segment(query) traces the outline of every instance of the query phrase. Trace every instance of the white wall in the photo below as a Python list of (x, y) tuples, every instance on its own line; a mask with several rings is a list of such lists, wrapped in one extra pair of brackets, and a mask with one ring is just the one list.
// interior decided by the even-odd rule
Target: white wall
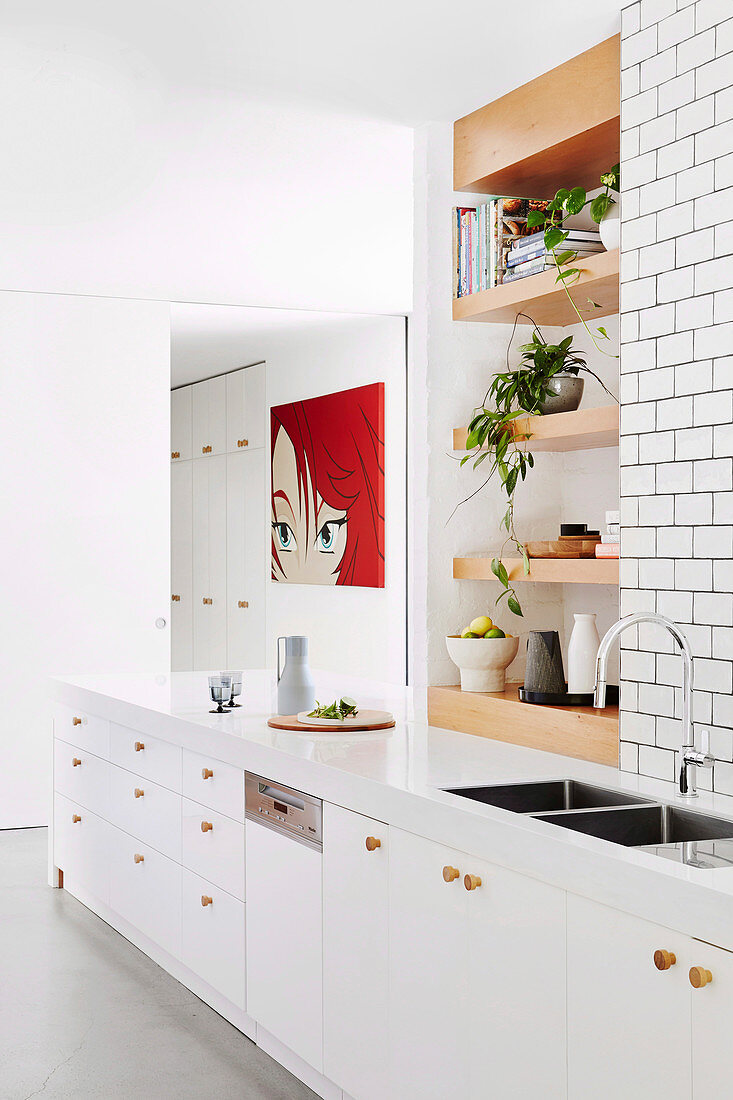
[[(503, 539), (498, 524), (505, 510), (504, 498), (493, 483), (449, 517), (458, 503), (480, 485), (485, 475), (460, 467), (450, 449), (452, 428), (466, 424), (474, 407), (481, 402), (493, 374), (505, 368), (511, 325), (456, 323), (451, 320), (451, 207), (470, 204), (473, 196), (452, 192), (452, 126), (433, 124), (416, 131), (416, 285), (413, 339), (415, 404), (413, 408), (414, 450), (411, 461), (415, 481), (414, 534), (416, 568), (412, 604), (424, 609), (425, 632), (420, 631), (421, 619), (416, 610), (415, 667), (418, 682), (426, 673), (428, 684), (457, 683), (457, 670), (446, 653), (444, 635), (458, 631), (479, 613), (491, 613), (500, 589), (497, 581), (453, 581), (452, 557), (497, 551)], [(618, 451), (603, 450), (567, 454), (537, 453), (535, 469), (516, 497), (516, 528), (522, 539), (553, 537), (561, 522), (575, 519), (595, 525), (603, 523), (606, 508), (618, 507)], [(565, 586), (530, 584), (518, 589), (525, 617), (518, 619), (502, 604), (496, 620), (507, 632), (526, 634), (531, 629), (558, 629), (566, 645), (573, 622), (572, 611), (597, 611), (601, 631), (617, 617), (618, 591), (601, 586)], [(617, 362), (594, 354), (587, 359), (617, 393)], [(587, 382), (583, 405), (608, 404), (610, 400), (593, 380)], [(523, 679), (524, 645), (520, 645), (519, 656), (508, 672), (511, 679)], [(577, 327), (562, 332), (574, 332), (578, 346), (587, 349), (590, 341)], [(420, 429), (426, 417), (428, 426), (427, 447), (421, 446)], [(520, 326), (514, 345), (524, 342), (531, 330)], [(606, 325), (612, 338), (616, 322), (611, 318)], [(544, 335), (559, 337), (559, 330), (546, 329)], [(426, 575), (421, 575), (420, 560), (428, 562)], [(516, 365), (520, 356), (514, 351), (509, 365)]]
[(87, 31), (49, 5), (40, 22), (20, 24), (0, 38), (0, 146), (7, 152), (0, 189), (3, 212), (3, 246), (0, 252), (0, 288), (181, 300), (391, 313), (410, 310), (412, 291), (412, 129), (316, 108), (258, 102), (205, 87), (174, 87), (165, 81), (149, 57), (117, 38)]
[(4, 460), (0, 497), (5, 536), (0, 544), (0, 575), (2, 579), (2, 630), (0, 634), (0, 691), (3, 703), (0, 724), (0, 828), (45, 824), (50, 806), (50, 731), (44, 699), (46, 678), (53, 674), (113, 671), (168, 671), (169, 631), (155, 629), (155, 617), (169, 618), (169, 307), (165, 304), (50, 295), (0, 293), (0, 403)]

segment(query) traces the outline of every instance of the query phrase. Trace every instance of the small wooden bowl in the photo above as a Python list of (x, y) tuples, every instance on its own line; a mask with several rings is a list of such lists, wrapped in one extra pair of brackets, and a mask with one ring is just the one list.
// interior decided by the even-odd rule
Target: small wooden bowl
[(572, 539), (572, 541), (563, 539), (556, 540), (532, 541), (524, 544), (527, 553), (530, 558), (589, 558), (595, 556), (595, 547), (601, 539), (595, 538), (584, 540)]

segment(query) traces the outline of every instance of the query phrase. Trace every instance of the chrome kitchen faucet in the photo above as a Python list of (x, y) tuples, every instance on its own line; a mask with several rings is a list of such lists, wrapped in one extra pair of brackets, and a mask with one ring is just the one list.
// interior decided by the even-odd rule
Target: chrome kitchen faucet
[(692, 719), (692, 696), (693, 660), (688, 640), (678, 625), (663, 615), (642, 612), (628, 615), (618, 620), (606, 633), (600, 643), (597, 656), (594, 707), (605, 708), (606, 696), (606, 676), (608, 653), (615, 639), (626, 629), (641, 623), (654, 623), (667, 629), (677, 643), (681, 654), (683, 667), (682, 690), (682, 739), (678, 786), (678, 795), (685, 797), (696, 797), (696, 767), (712, 768), (715, 759), (709, 754), (709, 734), (707, 730), (702, 733), (703, 746), (702, 751), (695, 746)]

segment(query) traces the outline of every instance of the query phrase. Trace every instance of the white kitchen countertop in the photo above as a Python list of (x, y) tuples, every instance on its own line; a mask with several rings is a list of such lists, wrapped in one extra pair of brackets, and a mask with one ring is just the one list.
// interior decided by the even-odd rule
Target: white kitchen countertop
[(210, 714), (206, 674), (84, 676), (53, 679), (50, 692), (52, 699), (248, 770), (467, 853), (707, 941), (733, 950), (733, 868), (698, 869), (446, 793), (438, 788), (539, 779), (577, 779), (733, 819), (733, 798), (703, 792), (690, 802), (676, 798), (674, 784), (617, 771), (609, 767), (433, 727), (412, 719), (411, 691), (315, 672), (317, 695), (323, 702), (348, 693), (363, 707), (391, 710), (398, 722), (394, 729), (380, 733), (314, 735), (279, 731), (266, 726), (275, 701), (274, 673), (247, 671), (240, 709), (221, 716)]

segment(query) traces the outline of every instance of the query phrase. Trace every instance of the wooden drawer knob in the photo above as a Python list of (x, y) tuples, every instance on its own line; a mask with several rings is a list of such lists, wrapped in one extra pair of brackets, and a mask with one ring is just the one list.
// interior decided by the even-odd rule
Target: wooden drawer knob
[(204, 454), (208, 454), (212, 452), (212, 447), (211, 445), (207, 445), (203, 447), (202, 448), (202, 453)]
[(481, 887), (482, 883), (481, 877), (469, 874), (464, 875), (464, 885), (466, 890), (471, 891)]
[(241, 439), (237, 441), (237, 446), (240, 448), (248, 446), (248, 440), (246, 439)]
[(206, 780), (213, 777), (214, 774), (212, 769), (206, 768), (203, 768), (201, 773), (202, 779)]
[(81, 816), (77, 814), (73, 814), (72, 817), (72, 823), (80, 823), (82, 819), (81, 820)]
[(699, 966), (693, 966), (689, 972), (689, 978), (691, 985), (695, 988), (701, 988), (712, 982), (713, 978), (711, 971)]
[(213, 898), (206, 895), (201, 895), (201, 905), (204, 907), (209, 906), (213, 904)]
[(460, 877), (460, 870), (449, 865), (443, 867), (442, 875), (445, 882), (450, 883)]
[(76, 716), (72, 718), (72, 725), (75, 726), (81, 725), (83, 721), (81, 717), (76, 717)]
[(134, 791), (134, 796), (136, 799), (140, 798), (144, 796), (144, 790), (139, 788), (135, 788)]
[(134, 858), (134, 862), (137, 864), (144, 862), (144, 855), (136, 853), (133, 858)]
[(180, 594), (172, 594), (171, 598), (172, 602), (180, 602), (181, 596), (180, 598)]
[(134, 746), (134, 751), (138, 752), (145, 750), (145, 744), (139, 741), (135, 741)]
[(72, 759), (72, 766), (75, 767), (79, 766), (82, 764), (82, 760), (80, 758), (74, 757)]
[(203, 605), (212, 605), (213, 603), (213, 598), (209, 597), (203, 597), (202, 600)]
[(241, 601), (238, 601), (238, 606), (240, 609), (244, 608), (248, 608), (248, 601), (243, 600), (239, 600)]
[(201, 832), (205, 833), (213, 830), (213, 823), (205, 821), (201, 821)]
[(381, 847), (381, 840), (372, 836), (368, 836), (365, 843), (367, 851), (372, 852)]
[(660, 971), (664, 971), (669, 969), (676, 964), (676, 957), (674, 953), (663, 949), (659, 949), (654, 952), (653, 958), (655, 967)]
[(171, 457), (172, 459), (176, 459), (180, 458), (180, 453), (179, 451), (175, 451), (171, 453)]

